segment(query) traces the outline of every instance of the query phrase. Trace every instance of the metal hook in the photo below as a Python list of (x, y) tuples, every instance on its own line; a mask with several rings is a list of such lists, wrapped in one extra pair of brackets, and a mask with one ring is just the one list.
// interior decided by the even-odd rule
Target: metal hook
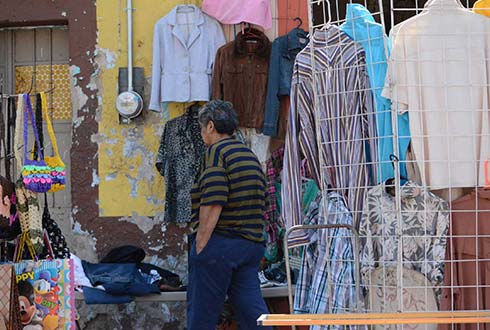
[(46, 94), (52, 93), (55, 89), (56, 87), (53, 83), (53, 87), (46, 91), (43, 92)]
[(299, 22), (297, 26), (295, 27), (298, 29), (302, 26), (303, 22), (301, 18), (299, 17), (297, 17), (293, 19), (293, 21), (297, 21)]

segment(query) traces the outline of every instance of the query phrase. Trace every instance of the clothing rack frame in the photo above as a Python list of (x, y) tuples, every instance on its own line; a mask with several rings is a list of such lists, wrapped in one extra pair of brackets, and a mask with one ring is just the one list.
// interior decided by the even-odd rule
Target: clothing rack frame
[[(290, 268), (289, 253), (290, 246), (288, 242), (292, 233), (299, 230), (327, 230), (336, 226), (328, 225), (295, 225), (287, 229), (283, 241), (288, 287), (288, 296), (291, 315), (263, 315), (258, 321), (258, 325), (269, 326), (292, 326), (292, 330), (299, 325), (347, 326), (352, 325), (391, 325), (400, 328), (408, 324), (423, 324), (427, 326), (437, 324), (460, 324), (479, 323), (481, 327), (486, 323), (490, 323), (490, 310), (482, 309), (481, 305), (475, 310), (461, 312), (454, 309), (437, 312), (429, 308), (427, 292), (435, 289), (437, 285), (447, 289), (448, 285), (431, 283), (427, 281), (425, 285), (410, 283), (406, 282), (409, 273), (404, 273), (409, 262), (405, 261), (403, 240), (411, 239), (404, 231), (404, 220), (403, 198), (401, 194), (404, 183), (401, 178), (400, 152), (398, 142), (403, 136), (398, 125), (398, 106), (394, 102), (391, 111), (391, 118), (394, 162), (393, 160), (394, 179), (391, 185), (395, 191), (393, 216), (396, 223), (396, 232), (392, 235), (396, 240), (397, 257), (393, 267), (396, 267), (396, 282), (394, 287), (383, 278), (383, 291), (392, 289), (397, 292), (396, 301), (400, 309), (394, 313), (388, 312), (377, 313), (367, 310), (360, 314), (356, 313), (334, 314), (293, 314), (293, 292)], [(338, 16), (330, 12), (332, 5), (331, 1), (336, 1), (337, 12), (340, 4), (338, 0), (308, 0), (309, 33), (312, 37), (315, 31), (329, 25), (345, 22)], [(397, 15), (404, 15), (405, 12), (421, 13), (425, 10), (421, 1), (413, 0), (413, 7), (406, 3), (397, 6), (395, 0), (385, 1), (377, 0), (378, 8), (371, 13), (383, 27), (387, 35), (385, 18), (391, 18), (391, 29), (395, 27)], [(318, 157), (320, 164), (320, 182), (323, 184), (328, 166), (324, 162), (325, 156), (321, 145), (329, 142), (321, 135), (319, 115), (322, 109), (318, 108), (320, 95), (317, 88), (312, 89), (315, 117), (314, 126), (316, 133), (316, 141), (318, 148)], [(358, 223), (353, 226), (340, 226), (350, 230), (355, 252), (356, 284), (357, 305), (355, 309), (365, 308), (359, 306), (360, 298), (360, 253), (359, 248), (362, 237), (357, 227)], [(424, 307), (428, 312), (411, 312), (406, 308), (403, 300), (406, 288), (426, 291), (425, 296), (421, 294), (421, 299), (425, 299)], [(443, 7), (448, 4), (453, 5), (459, 1), (465, 8), (471, 8), (474, 1), (466, 0), (429, 0), (428, 3), (437, 3), (444, 10), (456, 12), (456, 8)], [(450, 204), (458, 197), (454, 197), (453, 189), (458, 187), (449, 182), (448, 192), (449, 196), (443, 198)], [(323, 6), (323, 21), (319, 22), (318, 10), (314, 21), (312, 6)], [(449, 230), (452, 225), (452, 207), (449, 207), (449, 228), (445, 238), (449, 242), (453, 237)], [(481, 256), (476, 252), (477, 275), (479, 266), (479, 261), (490, 262), (490, 256)], [(470, 237), (475, 241), (477, 252), (479, 239), (489, 239), (490, 235), (479, 236), (478, 232)], [(460, 258), (452, 257), (445, 257), (443, 263), (461, 262)], [(430, 192), (437, 191), (437, 186), (423, 184), (423, 188)], [(387, 40), (384, 40), (386, 58), (390, 59)], [(473, 186), (464, 186), (475, 191), (482, 186), (477, 184)], [(423, 158), (424, 167), (434, 160)], [(450, 291), (458, 289), (457, 285), (451, 283), (449, 287)], [(477, 288), (484, 286), (476, 278), (476, 284), (472, 285)], [(434, 239), (433, 234), (425, 233), (425, 239)], [(385, 9), (387, 5), (382, 2), (389, 3), (389, 13), (385, 16)], [(323, 210), (327, 210), (327, 200), (323, 198)], [(468, 150), (475, 148), (474, 141), (468, 145)], [(383, 267), (387, 267), (388, 262), (378, 261)], [(367, 1), (355, 1), (367, 7)], [(319, 187), (323, 194), (327, 191), (327, 187)], [(425, 259), (415, 261), (421, 263), (430, 263)], [(311, 51), (311, 62), (315, 62), (313, 51)], [(422, 213), (427, 215), (427, 209), (417, 210)], [(459, 163), (456, 158), (450, 158), (451, 162)], [(483, 87), (490, 90), (489, 81)], [(422, 84), (408, 87), (423, 88)], [(447, 103), (448, 95), (447, 89), (444, 96)], [(329, 291), (332, 284), (329, 277), (328, 282)], [(353, 214), (363, 210), (354, 209)], [(474, 135), (463, 135), (463, 137), (474, 137)], [(383, 304), (382, 310), (389, 310)], [(489, 111), (486, 107), (480, 111)], [(476, 301), (480, 299), (476, 292)], [(375, 186), (364, 186), (367, 189)], [(477, 208), (475, 212), (483, 212)], [(427, 111), (434, 111), (428, 107)], [(375, 162), (371, 166), (378, 166)], [(470, 34), (467, 39), (472, 39)], [(330, 291), (326, 296), (330, 297)]]

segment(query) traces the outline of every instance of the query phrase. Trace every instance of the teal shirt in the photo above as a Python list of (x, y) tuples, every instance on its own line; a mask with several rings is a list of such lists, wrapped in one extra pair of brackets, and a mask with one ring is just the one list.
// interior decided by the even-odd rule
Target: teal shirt
[[(311, 204), (315, 199), (318, 193), (319, 193), (319, 189), (316, 184), (314, 180), (310, 179), (306, 179), (302, 185), (302, 204), (301, 209), (304, 216), (309, 210)], [(277, 211), (280, 215), (282, 206), (281, 193), (281, 183), (275, 181), (276, 193), (276, 205)]]
[[(367, 69), (371, 87), (376, 101), (378, 144), (378, 182), (383, 182), (390, 178), (394, 177), (394, 171), (392, 163), (389, 156), (394, 153), (393, 142), (393, 130), (391, 114), (391, 101), (381, 96), (384, 85), (387, 69), (387, 57), (390, 51), (390, 43), (384, 32), (383, 26), (375, 21), (372, 15), (363, 5), (357, 4), (347, 4), (346, 16), (346, 20), (339, 28), (352, 39), (360, 44), (363, 48), (365, 52)], [(398, 124), (398, 136), (400, 167), (400, 173), (403, 177), (407, 177), (406, 167), (404, 162), (406, 158), (406, 154), (410, 140), (410, 135), (408, 113), (397, 116)], [(388, 51), (385, 50), (385, 41)]]

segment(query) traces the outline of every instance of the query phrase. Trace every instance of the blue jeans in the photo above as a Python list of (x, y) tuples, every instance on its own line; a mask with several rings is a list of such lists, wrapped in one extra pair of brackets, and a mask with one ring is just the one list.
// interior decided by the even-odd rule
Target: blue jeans
[(268, 327), (258, 327), (256, 322), (260, 315), (269, 313), (266, 305), (262, 297), (258, 275), (259, 263), (264, 254), (264, 245), (241, 238), (228, 237), (217, 234), (213, 234), (205, 248), (197, 256), (196, 251), (196, 242), (192, 242), (191, 249), (189, 253), (189, 282), (187, 294), (187, 330), (214, 330), (216, 326), (223, 308), (225, 299), (228, 294), (237, 320), (241, 330), (272, 329)]
[(133, 263), (121, 264), (111, 264), (107, 263), (93, 264), (82, 260), (82, 265), (86, 275), (94, 286), (100, 285), (104, 286), (107, 294), (130, 296), (142, 296), (150, 294), (159, 294), (160, 292), (158, 285), (148, 283), (138, 270), (137, 265)]

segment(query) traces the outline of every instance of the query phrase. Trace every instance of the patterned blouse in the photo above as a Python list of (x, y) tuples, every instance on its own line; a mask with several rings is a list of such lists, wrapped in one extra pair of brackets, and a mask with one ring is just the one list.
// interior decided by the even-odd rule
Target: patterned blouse
[(442, 284), (444, 269), (444, 261), (446, 245), (446, 239), (449, 223), (449, 216), (448, 203), (421, 186), (409, 181), (400, 188), (401, 207), (401, 222), (402, 228), (399, 229), (395, 197), (388, 193), (385, 185), (379, 185), (374, 187), (367, 192), (359, 232), (361, 240), (361, 276), (365, 285), (369, 285), (371, 273), (376, 267), (383, 267), (398, 266), (399, 234), (402, 238), (402, 263), (404, 268), (415, 270), (421, 273), (434, 285), (435, 289)]
[(206, 148), (202, 139), (200, 132), (200, 126), (197, 117), (197, 113), (199, 109), (199, 105), (194, 105), (188, 109), (186, 114), (173, 119), (166, 123), (164, 131), (161, 138), (161, 142), (156, 162), (156, 166), (160, 174), (165, 177), (166, 194), (164, 222), (186, 223), (191, 221), (191, 196), (190, 194), (193, 183), (199, 172), (204, 152)]

